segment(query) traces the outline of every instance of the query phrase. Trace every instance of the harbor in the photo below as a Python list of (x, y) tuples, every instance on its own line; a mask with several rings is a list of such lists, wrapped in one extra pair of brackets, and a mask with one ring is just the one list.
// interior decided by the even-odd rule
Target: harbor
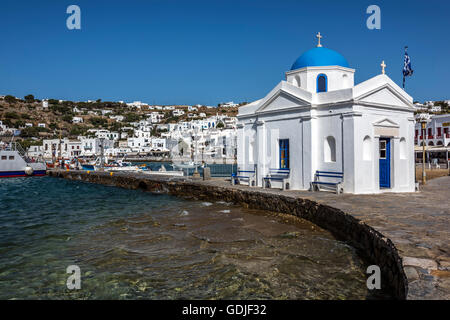
[(169, 177), (144, 175), (137, 173), (115, 173), (55, 170), (48, 172), (50, 176), (120, 187), (128, 189), (139, 189), (159, 194), (164, 193), (201, 200), (214, 199), (230, 202), (249, 208), (283, 213), (305, 219), (330, 232), (338, 239), (345, 241), (355, 247), (365, 259), (380, 265), (383, 275), (384, 283), (391, 286), (395, 296), (401, 299), (448, 299), (450, 292), (449, 268), (450, 260), (448, 243), (449, 207), (447, 191), (450, 186), (450, 176), (433, 179), (418, 193), (411, 194), (355, 195), (338, 195), (327, 192), (285, 191), (270, 189), (253, 188), (242, 185), (231, 185), (229, 180), (221, 178), (205, 180), (188, 177)]

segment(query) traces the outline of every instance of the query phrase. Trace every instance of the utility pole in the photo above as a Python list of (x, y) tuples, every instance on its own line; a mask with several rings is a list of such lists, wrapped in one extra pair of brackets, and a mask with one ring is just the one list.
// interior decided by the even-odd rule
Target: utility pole
[(427, 124), (430, 120), (430, 114), (426, 113), (422, 113), (418, 115), (418, 119), (421, 124), (422, 134), (422, 181), (422, 185), (425, 185), (426, 183), (425, 160), (426, 162), (426, 145), (425, 147), (426, 127)]

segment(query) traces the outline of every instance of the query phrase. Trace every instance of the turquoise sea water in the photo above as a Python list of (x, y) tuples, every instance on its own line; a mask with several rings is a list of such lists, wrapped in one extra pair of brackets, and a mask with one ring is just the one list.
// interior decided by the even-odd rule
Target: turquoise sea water
[[(336, 240), (327, 232), (303, 220), (291, 220), (287, 217), (243, 208), (222, 202), (204, 202), (86, 183), (48, 177), (0, 179), (0, 299), (261, 299), (364, 299), (367, 295), (365, 284), (364, 264), (350, 247)], [(68, 275), (65, 270), (71, 264), (81, 268), (81, 290), (69, 290), (66, 286)]]

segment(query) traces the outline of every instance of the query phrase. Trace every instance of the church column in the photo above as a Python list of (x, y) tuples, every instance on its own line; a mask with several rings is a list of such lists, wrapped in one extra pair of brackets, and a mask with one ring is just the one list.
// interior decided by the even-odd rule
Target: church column
[(373, 151), (374, 173), (374, 187), (373, 191), (376, 192), (380, 192), (380, 179), (379, 181), (380, 173), (379, 158), (380, 152), (379, 148), (380, 142), (380, 136), (375, 134), (374, 139)]
[(355, 145), (354, 147), (355, 139), (355, 132), (354, 113), (348, 114), (341, 114), (342, 126), (342, 158), (344, 178), (344, 192), (349, 193), (355, 193), (355, 178), (357, 173), (355, 163)]
[(247, 143), (248, 143), (245, 138), (245, 125), (241, 123), (238, 123), (236, 127), (237, 127), (237, 166), (240, 168), (244, 168), (247, 164), (248, 159), (245, 151), (246, 149)]
[[(393, 170), (393, 172), (391, 172), (391, 188), (393, 190), (399, 187), (399, 183), (401, 179), (399, 175), (402, 174), (402, 170), (398, 167), (400, 164), (400, 154), (399, 145), (400, 137), (396, 136), (391, 138), (391, 171)], [(405, 173), (403, 170), (403, 174), (407, 173), (407, 169)]]
[(313, 155), (312, 151), (313, 147), (312, 122), (311, 123), (312, 118), (309, 116), (301, 118), (302, 134), (302, 168), (303, 186), (305, 189), (309, 189), (310, 184), (313, 180)]
[(265, 122), (261, 120), (256, 121), (257, 128), (256, 132), (257, 146), (257, 159), (255, 159), (257, 164), (257, 185), (262, 188), (263, 184), (262, 179), (266, 174), (267, 168), (267, 162), (266, 151), (267, 149), (266, 142), (267, 144)]

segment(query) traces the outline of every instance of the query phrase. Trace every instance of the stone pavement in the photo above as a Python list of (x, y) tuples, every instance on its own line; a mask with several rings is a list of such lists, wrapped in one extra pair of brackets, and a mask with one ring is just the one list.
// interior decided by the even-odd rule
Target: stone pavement
[(430, 180), (419, 193), (388, 193), (372, 195), (358, 195), (344, 194), (338, 195), (328, 192), (290, 191), (284, 191), (273, 189), (250, 188), (246, 186), (231, 186), (229, 181), (214, 179), (202, 183), (225, 187), (249, 190), (254, 189), (260, 192), (266, 192), (307, 199), (339, 209), (366, 223), (391, 240), (397, 248), (402, 259), (405, 273), (407, 275), (409, 288), (407, 299), (450, 299), (450, 176)]

